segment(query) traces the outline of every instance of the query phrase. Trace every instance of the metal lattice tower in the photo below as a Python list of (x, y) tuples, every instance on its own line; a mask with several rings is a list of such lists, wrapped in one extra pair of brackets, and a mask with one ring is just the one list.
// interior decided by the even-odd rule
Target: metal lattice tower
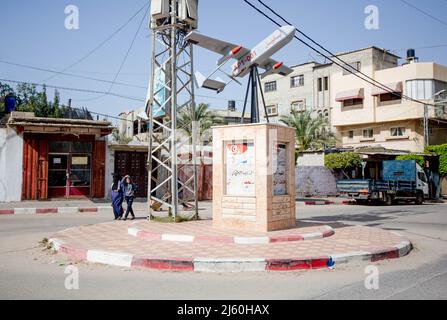
[[(158, 202), (168, 208), (175, 222), (181, 208), (188, 207), (194, 211), (194, 216), (198, 219), (198, 191), (196, 149), (197, 138), (195, 121), (192, 125), (192, 138), (185, 135), (177, 125), (177, 115), (183, 108), (190, 108), (191, 118), (195, 120), (195, 111), (193, 59), (193, 45), (183, 40), (185, 36), (196, 27), (186, 20), (180, 11), (187, 2), (183, 0), (162, 0), (165, 12), (165, 16), (156, 19), (151, 15), (152, 41), (152, 62), (150, 86), (150, 97), (147, 107), (149, 122), (149, 148), (148, 165), (149, 177), (148, 190), (149, 212), (151, 217), (153, 213), (151, 202)], [(156, 1), (151, 1), (153, 6)]]

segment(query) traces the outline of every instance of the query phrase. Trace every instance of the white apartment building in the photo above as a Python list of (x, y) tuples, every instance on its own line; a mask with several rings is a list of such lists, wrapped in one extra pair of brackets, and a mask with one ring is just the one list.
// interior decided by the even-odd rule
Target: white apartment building
[[(421, 153), (424, 149), (424, 133), (423, 126), (424, 108), (423, 104), (399, 98), (400, 94), (437, 106), (428, 108), (430, 144), (446, 143), (447, 121), (445, 106), (438, 100), (445, 100), (447, 89), (447, 67), (431, 62), (418, 62), (414, 55), (403, 64), (399, 65), (399, 57), (375, 46), (339, 54), (334, 59), (339, 58), (348, 63), (354, 72), (360, 72), (392, 89), (394, 94), (366, 82), (335, 64), (318, 64), (314, 62), (294, 67), (294, 72), (287, 77), (274, 76), (266, 77), (263, 81), (268, 112), (274, 121), (297, 107), (297, 101), (306, 101), (300, 108), (312, 110), (315, 114), (328, 117), (338, 139), (338, 146), (343, 148), (354, 147), (375, 146)], [(294, 87), (295, 77), (304, 75), (304, 82), (297, 81), (303, 85)]]
[[(266, 107), (269, 117), (272, 122), (278, 122), (281, 116), (290, 114), (291, 110), (301, 111), (305, 110), (309, 110), (313, 111), (317, 114), (330, 117), (330, 98), (329, 81), (331, 65), (322, 65), (315, 62), (310, 62), (299, 65), (293, 66), (293, 73), (286, 77), (275, 75), (269, 76), (263, 79), (263, 87), (266, 103)], [(260, 110), (261, 119), (266, 119), (264, 110)]]

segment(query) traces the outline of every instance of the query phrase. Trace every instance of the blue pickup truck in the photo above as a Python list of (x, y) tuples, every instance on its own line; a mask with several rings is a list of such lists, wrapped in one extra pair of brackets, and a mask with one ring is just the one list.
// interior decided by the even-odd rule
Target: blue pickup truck
[(360, 204), (364, 204), (370, 202), (382, 202), (391, 205), (398, 201), (412, 201), (416, 204), (421, 205), (429, 196), (429, 186), (427, 176), (421, 167), (413, 160), (400, 161), (394, 160), (392, 161), (383, 161), (382, 165), (381, 180), (369, 179), (363, 179), (341, 180), (337, 181), (337, 190), (342, 195), (346, 195), (355, 200)]

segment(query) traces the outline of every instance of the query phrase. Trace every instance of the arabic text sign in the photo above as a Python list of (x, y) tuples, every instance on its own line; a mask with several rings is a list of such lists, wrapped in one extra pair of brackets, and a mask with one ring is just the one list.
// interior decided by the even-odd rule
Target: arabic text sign
[(226, 193), (230, 196), (255, 196), (255, 153), (254, 142), (230, 142), (225, 144), (226, 176)]
[(287, 144), (277, 144), (273, 151), (274, 151), (273, 158), (273, 190), (275, 196), (282, 195), (287, 195)]

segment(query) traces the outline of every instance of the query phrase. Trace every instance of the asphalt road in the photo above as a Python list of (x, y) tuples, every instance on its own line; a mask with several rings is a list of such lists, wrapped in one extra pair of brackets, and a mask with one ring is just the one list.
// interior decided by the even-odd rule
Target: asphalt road
[(409, 255), (400, 259), (377, 263), (379, 274), (379, 290), (369, 290), (365, 288), (365, 265), (352, 265), (336, 266), (335, 270), (322, 270), (279, 273), (207, 274), (173, 272), (126, 270), (120, 268), (79, 263), (79, 290), (65, 290), (65, 268), (68, 262), (59, 255), (53, 255), (39, 246), (39, 241), (57, 231), (70, 227), (110, 221), (110, 215), (0, 216), (0, 299), (447, 299), (447, 204), (428, 204), (423, 206), (368, 207), (360, 206), (309, 206), (297, 208), (297, 219), (307, 221), (315, 221), (335, 226), (350, 225), (366, 225), (397, 231), (411, 239), (416, 249)]

